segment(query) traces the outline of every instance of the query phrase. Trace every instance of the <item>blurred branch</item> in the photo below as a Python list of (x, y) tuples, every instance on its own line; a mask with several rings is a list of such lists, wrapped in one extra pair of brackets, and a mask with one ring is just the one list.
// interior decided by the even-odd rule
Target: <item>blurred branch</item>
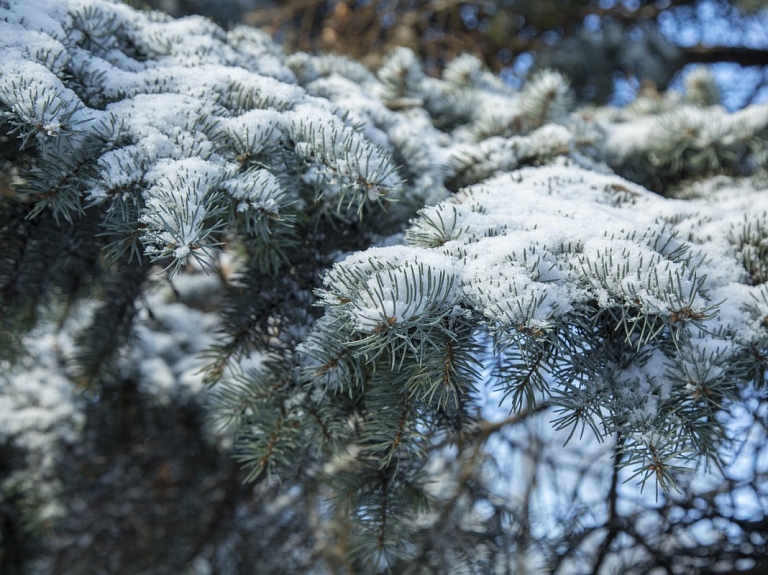
[(683, 59), (686, 63), (705, 63), (732, 62), (744, 66), (764, 66), (768, 65), (768, 49), (755, 49), (739, 47), (735, 48), (731, 47), (698, 45), (693, 47), (681, 48)]

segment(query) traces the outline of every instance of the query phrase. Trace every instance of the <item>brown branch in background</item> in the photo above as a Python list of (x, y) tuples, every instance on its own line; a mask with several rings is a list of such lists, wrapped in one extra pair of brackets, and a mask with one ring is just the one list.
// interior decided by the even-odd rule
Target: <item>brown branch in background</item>
[[(364, 6), (356, 6), (349, 1), (332, 4), (321, 0), (295, 0), (270, 9), (253, 11), (244, 16), (245, 23), (264, 28), (274, 35), (279, 35), (287, 50), (327, 51), (351, 56), (370, 66), (378, 66), (386, 53), (396, 45), (412, 48), (427, 64), (429, 72), (434, 72), (447, 62), (463, 53), (472, 53), (484, 60), (489, 50), (483, 33), (478, 30), (470, 30), (463, 24), (458, 5), (468, 3), (449, 0), (407, 2), (398, 0), (387, 3), (387, 9), (382, 10), (380, 3), (372, 2)], [(529, 48), (529, 41), (522, 43), (516, 42), (521, 50)], [(489, 66), (497, 68), (492, 61), (486, 61)]]
[(605, 525), (607, 532), (599, 547), (597, 555), (593, 565), (592, 575), (598, 575), (603, 564), (607, 557), (614, 540), (621, 534), (620, 517), (617, 511), (619, 476), (620, 466), (622, 455), (623, 440), (619, 435), (614, 448), (614, 459), (613, 464), (612, 479), (608, 496), (608, 517)]
[(742, 66), (764, 66), (768, 65), (768, 50), (762, 49), (755, 49), (740, 47), (730, 47), (698, 45), (693, 47), (681, 48), (683, 59), (686, 63), (706, 63), (729, 62), (736, 63)]

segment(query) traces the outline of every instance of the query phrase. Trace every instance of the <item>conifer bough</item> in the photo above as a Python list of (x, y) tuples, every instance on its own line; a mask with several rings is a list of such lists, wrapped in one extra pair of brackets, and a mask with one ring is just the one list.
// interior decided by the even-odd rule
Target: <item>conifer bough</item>
[(0, 293), (4, 371), (0, 383), (5, 405), (21, 405), (29, 358), (53, 353), (29, 342), (41, 332), (70, 346), (57, 351), (66, 365), (50, 361), (51, 385), (71, 406), (43, 423), (27, 419), (0, 423), (0, 438), (26, 453), (47, 449), (24, 438), (41, 430), (76, 443), (84, 409), (75, 388), (92, 390), (133, 376), (150, 397), (158, 368), (139, 353), (153, 322), (144, 303), (157, 281), (193, 285), (201, 271), (217, 277), (218, 320), (200, 324), (207, 350), (196, 339), (172, 361), (153, 356), (169, 373), (163, 394), (176, 398), (180, 380), (211, 384), (215, 412), (235, 437), (234, 455), (249, 471), (249, 479), (295, 478), (300, 470), (324, 486), (326, 499), (355, 527), (345, 544), (350, 557), (374, 559), (380, 567), (415, 553), (411, 536), (426, 529), (424, 506), (440, 502), (428, 487), (440, 444), (471, 451), (487, 434), (479, 420), (478, 390), (493, 384), (516, 417), (546, 407), (555, 429), (617, 441), (617, 464), (640, 482), (671, 489), (680, 470), (717, 457), (725, 439), (718, 415), (748, 387), (763, 384), (768, 340), (768, 181), (765, 176), (768, 106), (753, 106), (731, 115), (716, 105), (714, 79), (703, 70), (690, 74), (686, 94), (645, 94), (627, 108), (575, 108), (566, 80), (556, 72), (540, 72), (520, 91), (512, 90), (468, 55), (451, 62), (441, 79), (425, 76), (412, 52), (398, 48), (376, 73), (344, 57), (282, 53), (262, 31), (238, 27), (226, 32), (200, 17), (175, 20), (104, 0), (7, 0), (0, 3), (0, 122), (14, 145), (2, 149), (13, 185), (2, 197)]

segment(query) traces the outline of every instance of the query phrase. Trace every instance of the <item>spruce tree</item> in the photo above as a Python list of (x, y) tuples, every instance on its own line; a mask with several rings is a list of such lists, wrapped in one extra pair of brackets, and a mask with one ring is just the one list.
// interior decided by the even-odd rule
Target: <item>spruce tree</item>
[[(768, 181), (765, 174), (768, 106), (759, 104), (731, 114), (718, 105), (715, 81), (704, 68), (688, 76), (685, 94), (646, 92), (626, 108), (577, 107), (566, 77), (555, 71), (541, 71), (516, 91), (467, 54), (452, 61), (440, 78), (427, 76), (413, 51), (397, 48), (375, 72), (346, 57), (282, 52), (265, 33), (240, 26), (226, 32), (203, 18), (174, 19), (106, 0), (5, 0), (0, 6), (3, 189), (0, 198), (0, 442), (0, 567), (7, 573), (460, 573), (597, 572), (602, 565), (623, 564), (626, 572), (697, 570), (698, 546), (679, 534), (666, 549), (655, 527), (635, 519), (658, 502), (682, 509), (698, 496), (698, 510), (731, 520), (729, 542), (711, 555), (730, 569), (756, 568), (766, 540), (764, 472), (740, 483), (729, 472), (731, 450), (750, 444), (758, 462), (761, 447), (732, 434), (740, 412), (765, 431), (764, 377), (768, 342)], [(609, 484), (601, 532), (583, 510), (562, 516), (560, 534), (543, 536), (533, 493), (559, 473), (551, 455), (602, 452)], [(707, 467), (722, 468), (722, 485), (753, 489), (759, 503), (749, 518), (725, 511), (690, 480)], [(528, 468), (505, 473), (525, 486), (520, 496), (502, 498), (504, 458)], [(584, 533), (598, 533), (597, 543), (581, 545)], [(556, 483), (542, 497), (560, 497)]]

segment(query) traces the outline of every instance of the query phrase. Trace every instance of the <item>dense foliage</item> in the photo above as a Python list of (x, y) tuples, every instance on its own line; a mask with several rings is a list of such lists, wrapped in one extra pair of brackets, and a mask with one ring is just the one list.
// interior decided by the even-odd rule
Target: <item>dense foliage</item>
[(765, 373), (768, 342), (768, 202), (766, 173), (768, 106), (752, 106), (731, 115), (718, 105), (718, 88), (705, 68), (688, 74), (685, 94), (648, 90), (627, 108), (579, 107), (564, 76), (543, 70), (516, 91), (467, 54), (450, 61), (440, 78), (428, 77), (411, 49), (395, 49), (375, 72), (346, 57), (282, 52), (265, 33), (240, 26), (226, 32), (202, 17), (178, 20), (104, 0), (9, 0), (0, 4), (2, 160), (4, 168), (0, 218), (0, 441), (0, 568), (6, 573), (406, 573), (651, 572), (704, 572), (713, 565), (758, 572), (766, 548)]

